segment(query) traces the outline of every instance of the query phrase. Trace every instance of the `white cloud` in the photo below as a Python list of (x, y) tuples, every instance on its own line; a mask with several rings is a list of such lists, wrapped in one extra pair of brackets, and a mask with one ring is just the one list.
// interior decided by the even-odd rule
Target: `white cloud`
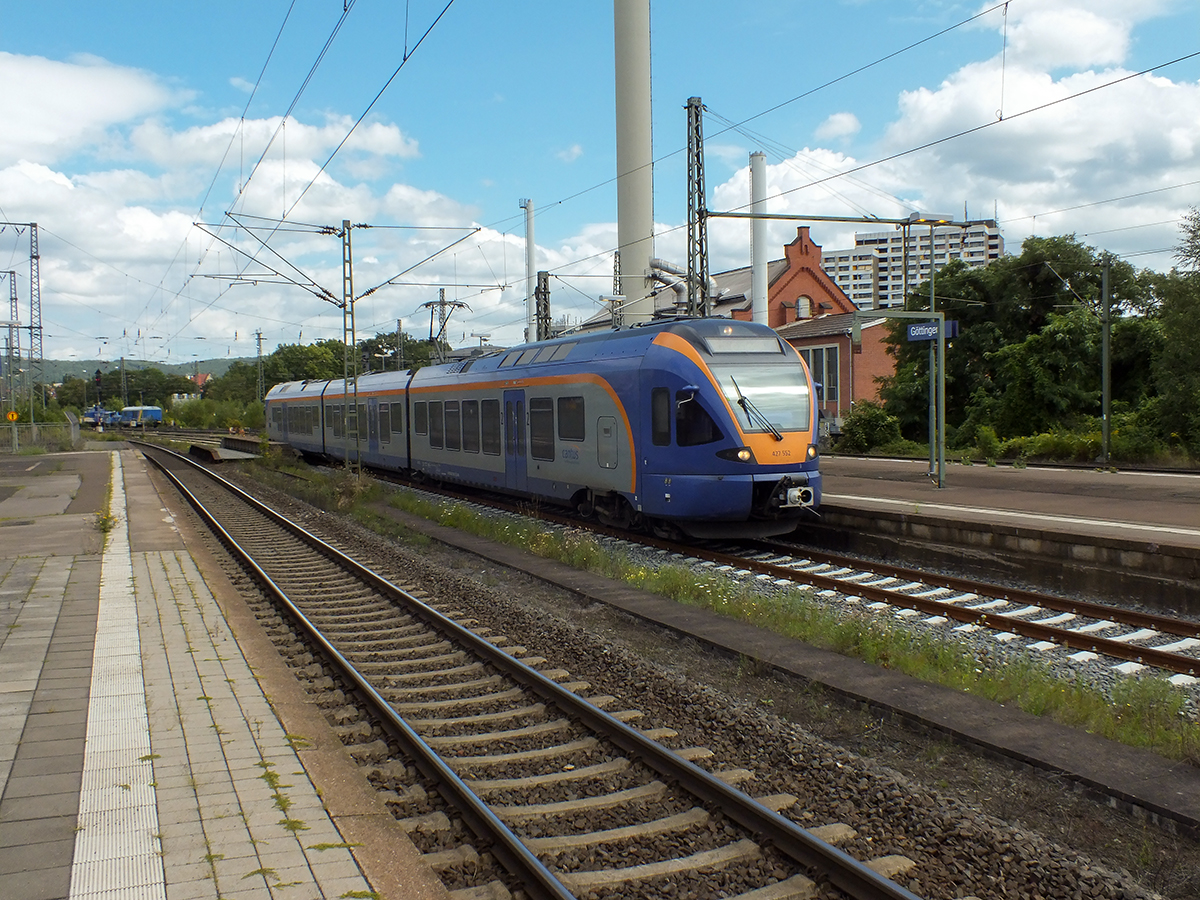
[(581, 145), (577, 143), (565, 149), (557, 152), (556, 155), (562, 162), (571, 163), (578, 159), (583, 155), (584, 151)]
[(229, 79), (229, 84), (236, 89), (244, 93), (249, 94), (254, 91), (254, 84), (238, 76), (234, 76)]
[(0, 130), (0, 166), (22, 158), (51, 163), (64, 159), (85, 145), (101, 142), (107, 129), (160, 110), (179, 99), (181, 95), (166, 88), (155, 76), (142, 71), (113, 65), (91, 57), (80, 57), (70, 63), (0, 52), (0, 84), (8, 85), (0, 102), (4, 126)]
[(856, 116), (848, 111), (830, 115), (815, 131), (815, 137), (820, 140), (835, 140), (841, 138), (855, 136), (861, 129), (861, 124)]

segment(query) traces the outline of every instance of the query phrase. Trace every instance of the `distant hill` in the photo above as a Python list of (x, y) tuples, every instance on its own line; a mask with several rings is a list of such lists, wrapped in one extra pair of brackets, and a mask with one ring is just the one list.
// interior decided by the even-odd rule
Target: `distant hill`
[[(124, 364), (127, 372), (154, 368), (167, 374), (189, 376), (197, 372), (210, 374), (215, 377), (223, 376), (234, 362), (257, 363), (257, 357), (238, 358), (228, 357), (218, 359), (200, 360), (189, 363), (169, 364), (139, 360), (125, 359)], [(78, 378), (90, 378), (98, 368), (103, 372), (120, 371), (121, 361), (85, 360), (62, 360), (44, 359), (43, 370), (46, 381), (50, 383), (59, 383), (68, 375)]]

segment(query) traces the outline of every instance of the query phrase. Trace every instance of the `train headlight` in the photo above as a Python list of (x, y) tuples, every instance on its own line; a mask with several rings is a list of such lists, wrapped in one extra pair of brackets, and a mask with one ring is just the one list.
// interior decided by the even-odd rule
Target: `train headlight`
[(806, 458), (808, 461), (815, 460), (818, 456), (818, 448), (816, 444), (809, 444), (807, 449)]
[(754, 462), (754, 457), (753, 453), (749, 447), (743, 446), (718, 451), (716, 455), (720, 458), (732, 461), (736, 461), (746, 463), (750, 463)]

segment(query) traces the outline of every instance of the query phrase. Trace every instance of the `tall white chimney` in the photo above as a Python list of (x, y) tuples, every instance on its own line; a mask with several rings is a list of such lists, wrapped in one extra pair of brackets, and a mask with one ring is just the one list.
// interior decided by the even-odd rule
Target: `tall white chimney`
[(526, 303), (527, 310), (525, 340), (530, 343), (535, 340), (537, 335), (536, 322), (536, 281), (535, 254), (536, 246), (534, 238), (534, 202), (530, 199), (522, 199), (519, 206), (525, 210), (525, 237), (526, 277), (527, 290)]
[[(751, 248), (752, 256), (751, 279), (752, 320), (756, 323), (768, 325), (768, 270), (767, 221), (761, 218), (753, 218), (751, 222)], [(750, 154), (751, 211), (755, 214), (765, 214), (767, 187), (765, 155), (761, 150)]]
[(621, 293), (626, 299), (624, 322), (628, 325), (651, 321), (655, 305), (646, 275), (654, 255), (650, 64), (650, 0), (614, 0), (614, 21), (618, 218), (618, 242), (621, 264)]

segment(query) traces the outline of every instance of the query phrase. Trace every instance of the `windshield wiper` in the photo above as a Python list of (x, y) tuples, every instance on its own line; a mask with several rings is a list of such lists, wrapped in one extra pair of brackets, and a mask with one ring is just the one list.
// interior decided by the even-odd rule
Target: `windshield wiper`
[(783, 440), (783, 435), (770, 421), (753, 402), (743, 395), (734, 377), (730, 374), (730, 379), (738, 395), (738, 403), (747, 414), (748, 418), (756, 419), (760, 425), (769, 430), (778, 442)]

